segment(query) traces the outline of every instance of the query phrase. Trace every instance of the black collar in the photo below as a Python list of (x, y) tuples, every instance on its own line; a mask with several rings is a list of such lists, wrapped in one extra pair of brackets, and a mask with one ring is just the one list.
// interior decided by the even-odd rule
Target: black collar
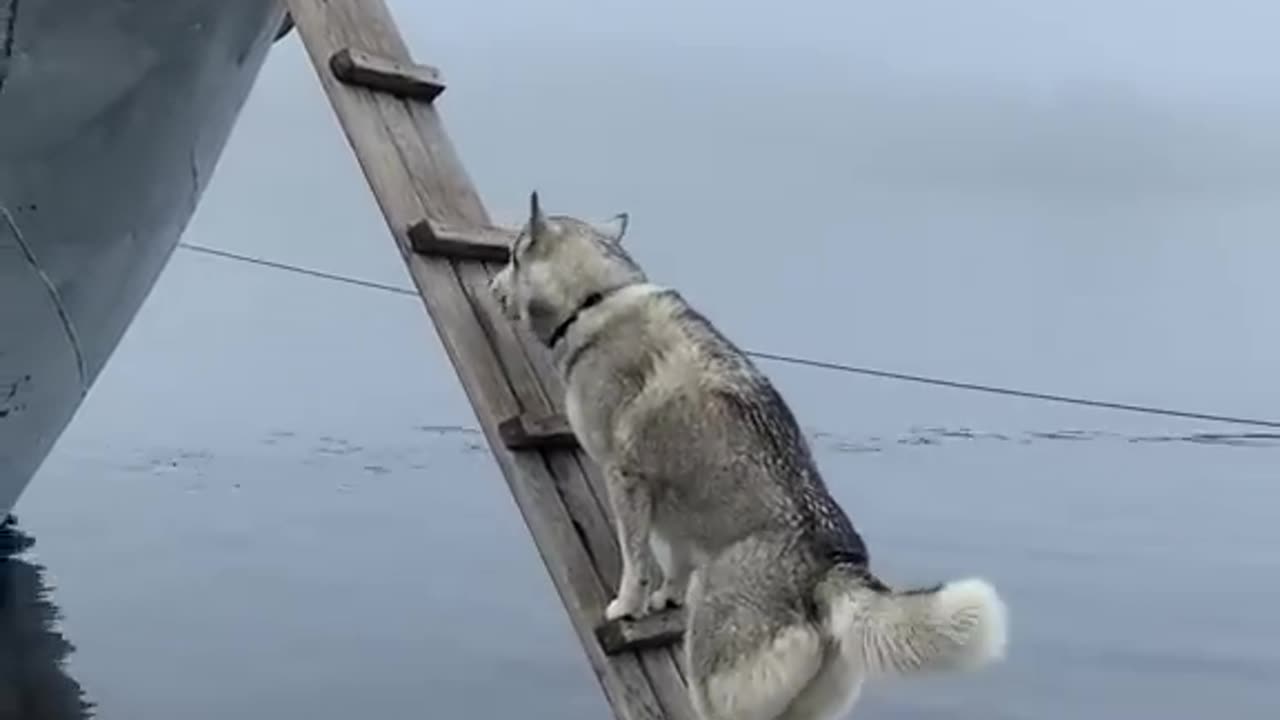
[(594, 292), (588, 295), (572, 313), (554, 329), (547, 342), (548, 347), (554, 347), (564, 338), (573, 323), (577, 321), (583, 312), (603, 301), (607, 294), (611, 294), (613, 290), (606, 292)]

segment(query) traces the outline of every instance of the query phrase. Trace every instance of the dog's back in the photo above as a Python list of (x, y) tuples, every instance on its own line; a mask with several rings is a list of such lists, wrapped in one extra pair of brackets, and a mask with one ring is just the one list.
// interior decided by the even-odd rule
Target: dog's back
[(613, 429), (607, 452), (615, 462), (648, 479), (655, 495), (655, 525), (662, 535), (692, 542), (700, 554), (711, 555), (748, 535), (766, 531), (788, 531), (825, 556), (864, 563), (866, 550), (848, 518), (829, 495), (798, 424), (783, 398), (745, 355), (673, 290), (647, 286), (615, 309), (606, 338), (603, 330), (593, 341), (595, 350), (580, 357), (570, 377), (570, 407), (593, 416), (585, 425)]

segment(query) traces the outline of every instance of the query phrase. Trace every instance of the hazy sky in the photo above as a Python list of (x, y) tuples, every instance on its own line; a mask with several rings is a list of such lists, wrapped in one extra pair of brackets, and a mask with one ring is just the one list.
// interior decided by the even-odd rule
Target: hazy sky
[(755, 61), (799, 68), (820, 57), (854, 75), (871, 77), (881, 73), (963, 78), (984, 84), (1034, 88), (1075, 79), (1124, 84), (1181, 95), (1273, 97), (1280, 71), (1273, 31), (1280, 22), (1280, 7), (1266, 0), (1228, 0), (1212, 3), (1177, 0), (1083, 0), (1072, 2), (909, 0), (893, 3), (856, 1), (734, 2), (719, 0), (689, 3), (670, 0), (642, 3), (558, 0), (536, 3), (508, 0), (439, 6), (410, 2), (392, 3), (409, 34), (440, 53), (486, 48), (486, 63), (530, 51), (539, 55), (570, 55), (589, 48), (592, 66), (612, 55), (644, 55), (658, 70), (678, 70), (679, 60), (700, 51), (749, 54)]
[[(1270, 304), (1280, 184), (1280, 77), (1280, 43), (1268, 43), (1280, 6), (1269, 2), (1002, 2), (594, 3), (554, 2), (390, 3), (418, 60), (440, 66), (450, 86), (438, 104), (465, 164), (498, 221), (515, 221), (535, 185), (556, 210), (597, 215), (632, 212), (634, 250), (660, 279), (681, 286), (749, 345), (1094, 394), (1265, 411), (1278, 398), (1264, 380), (1280, 354), (1256, 309)], [(270, 56), (187, 239), (376, 279), (405, 281), (404, 270), (294, 34)]]

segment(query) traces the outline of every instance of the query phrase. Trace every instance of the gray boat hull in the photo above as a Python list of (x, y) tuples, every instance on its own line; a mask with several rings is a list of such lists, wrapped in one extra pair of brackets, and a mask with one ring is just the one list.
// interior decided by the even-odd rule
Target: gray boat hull
[(285, 15), (282, 6), (269, 0), (0, 0), (0, 520), (12, 507), (73, 416), (147, 296), (192, 215)]

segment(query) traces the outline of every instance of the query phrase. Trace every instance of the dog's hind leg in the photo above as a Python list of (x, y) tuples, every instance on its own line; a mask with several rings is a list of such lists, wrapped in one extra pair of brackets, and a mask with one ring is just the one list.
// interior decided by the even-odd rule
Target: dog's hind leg
[(654, 576), (655, 560), (649, 542), (652, 524), (652, 492), (644, 479), (611, 467), (606, 473), (607, 494), (614, 513), (622, 564), (622, 570), (617, 594), (606, 608), (606, 619), (611, 620), (629, 616), (639, 617), (648, 611), (649, 591)]
[[(687, 541), (682, 538), (666, 537), (656, 529), (650, 538), (655, 546), (655, 556), (661, 566), (663, 576), (661, 585), (653, 592), (649, 599), (650, 609), (657, 611), (679, 606), (685, 603), (689, 581), (694, 565), (692, 548)], [(656, 552), (660, 549), (666, 552)]]
[(694, 707), (702, 720), (781, 720), (791, 703), (804, 688), (819, 664), (821, 656), (821, 638), (811, 627), (794, 626), (779, 631), (771, 640), (744, 653), (733, 662), (722, 665), (706, 676), (696, 675), (691, 679), (690, 688)]
[(864, 674), (861, 669), (854, 667), (846, 654), (842, 653), (837, 645), (827, 641), (821, 668), (811, 681), (792, 702), (778, 720), (836, 720), (844, 716), (858, 699), (864, 680)]
[(791, 602), (784, 578), (776, 578), (760, 560), (774, 560), (769, 551), (760, 552), (756, 541), (746, 539), (694, 573), (689, 590), (688, 629), (685, 640), (691, 702), (701, 720), (779, 720), (822, 669), (825, 652), (820, 628), (807, 619), (802, 609)]

